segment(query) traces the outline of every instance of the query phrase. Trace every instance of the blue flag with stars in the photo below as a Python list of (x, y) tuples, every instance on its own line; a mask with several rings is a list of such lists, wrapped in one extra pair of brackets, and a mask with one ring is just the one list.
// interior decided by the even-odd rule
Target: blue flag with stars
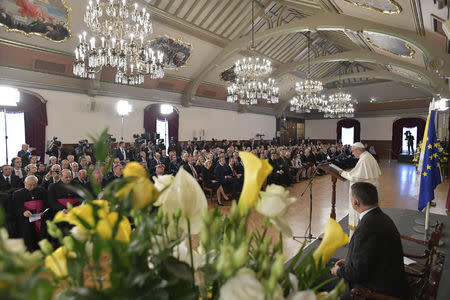
[(431, 111), (429, 118), (428, 130), (425, 134), (424, 138), (426, 142), (424, 151), (423, 163), (422, 168), (420, 184), (419, 200), (418, 209), (423, 210), (427, 205), (430, 202), (434, 199), (434, 191), (437, 186), (441, 183), (441, 178), (439, 160), (439, 150), (438, 152), (439, 145), (436, 134), (435, 125), (435, 111)]

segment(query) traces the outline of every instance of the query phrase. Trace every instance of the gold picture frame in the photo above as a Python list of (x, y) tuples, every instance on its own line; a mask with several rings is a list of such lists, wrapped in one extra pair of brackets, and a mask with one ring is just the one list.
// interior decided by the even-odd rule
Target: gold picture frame
[[(33, 3), (29, 3), (28, 0), (23, 0), (23, 7), (17, 5), (19, 1), (7, 0), (0, 0), (0, 27), (4, 27), (7, 32), (15, 32), (23, 34), (28, 37), (35, 36), (39, 36), (52, 42), (61, 43), (67, 41), (72, 35), (69, 25), (69, 19), (71, 8), (67, 5), (66, 0), (59, 0), (63, 6), (65, 11), (64, 16), (65, 19), (63, 24), (60, 24), (63, 21), (59, 21), (60, 23), (56, 24), (54, 22), (57, 19), (50, 13), (46, 15), (41, 11), (33, 11), (37, 16), (32, 23), (25, 24), (20, 22), (15, 25), (22, 28), (15, 28), (3, 22), (9, 23), (7, 21), (13, 22), (13, 16), (16, 19), (21, 17), (28, 21), (28, 16), (11, 15), (3, 6), (5, 2), (15, 2), (17, 6), (20, 7), (17, 12), (18, 14), (21, 9), (24, 14), (27, 13), (28, 5), (33, 5)], [(29, 26), (35, 23), (36, 27), (45, 28), (47, 32), (39, 32), (33, 31), (30, 27), (30, 31), (26, 31)], [(53, 22), (53, 23), (46, 23), (39, 21), (39, 18)], [(53, 37), (59, 37), (57, 33), (61, 33), (63, 38), (59, 39), (51, 38)]]
[[(374, 32), (370, 31), (363, 31), (362, 34), (363, 37), (366, 41), (368, 43), (372, 46), (379, 49), (397, 56), (405, 58), (414, 58), (415, 52), (416, 52), (413, 48), (409, 43), (404, 41), (397, 37), (390, 35), (382, 33)], [(367, 34), (369, 33), (370, 35), (374, 35), (387, 36), (385, 37), (396, 39), (402, 42), (405, 47), (410, 51), (410, 55), (405, 55), (386, 48), (379, 45), (378, 45), (372, 41), (370, 37)]]
[(372, 6), (362, 3), (356, 2), (353, 0), (343, 0), (346, 2), (355, 6), (373, 10), (380, 13), (387, 14), (400, 14), (398, 13), (402, 12), (402, 8), (400, 5), (400, 4), (393, 0), (383, 0), (389, 2), (396, 7), (396, 10), (395, 11), (389, 10), (383, 10), (376, 7)]

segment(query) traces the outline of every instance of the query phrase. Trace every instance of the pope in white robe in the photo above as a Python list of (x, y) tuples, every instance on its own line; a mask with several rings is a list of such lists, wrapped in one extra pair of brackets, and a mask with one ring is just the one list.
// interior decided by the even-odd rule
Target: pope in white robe
[(374, 185), (378, 188), (378, 179), (381, 175), (381, 171), (377, 162), (373, 156), (367, 151), (362, 143), (358, 142), (353, 144), (351, 148), (354, 156), (359, 159), (358, 163), (356, 165), (352, 170), (348, 171), (340, 171), (340, 175), (350, 181), (349, 202), (349, 216), (348, 221), (350, 233), (352, 234), (358, 224), (359, 220), (359, 216), (357, 212), (353, 209), (350, 197), (351, 193), (351, 187), (354, 183), (359, 182), (366, 182), (370, 183)]

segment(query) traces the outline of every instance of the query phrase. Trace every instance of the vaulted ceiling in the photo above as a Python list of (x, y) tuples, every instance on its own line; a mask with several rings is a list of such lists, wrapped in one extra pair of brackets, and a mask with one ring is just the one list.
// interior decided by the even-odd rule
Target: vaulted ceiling
[[(112, 73), (105, 69), (95, 80), (84, 80), (72, 76), (73, 51), (77, 43), (77, 35), (87, 29), (82, 20), (87, 0), (65, 0), (66, 5), (71, 9), (68, 23), (73, 36), (66, 41), (58, 43), (36, 36), (27, 36), (19, 32), (10, 32), (0, 27), (0, 83), (65, 90), (98, 95), (126, 96), (131, 98), (210, 107), (269, 114), (299, 116), (289, 111), (289, 100), (294, 94), (295, 83), (305, 78), (308, 72), (308, 55), (311, 63), (310, 72), (312, 77), (324, 81), (326, 94), (332, 93), (339, 86), (353, 94), (361, 104), (357, 114), (375, 110), (370, 101), (404, 103), (405, 112), (437, 94), (449, 96), (449, 86), (446, 78), (450, 76), (450, 59), (445, 36), (439, 33), (430, 17), (445, 20), (447, 15), (431, 1), (418, 0), (257, 0), (255, 7), (255, 43), (257, 55), (270, 59), (274, 68), (272, 76), (280, 87), (280, 104), (244, 107), (226, 102), (226, 87), (229, 83), (220, 78), (221, 73), (232, 67), (235, 61), (247, 55), (251, 39), (251, 0), (145, 0), (137, 2), (147, 6), (152, 14), (155, 37), (166, 35), (183, 43), (191, 45), (191, 55), (183, 67), (176, 69), (167, 69), (165, 78), (157, 80), (147, 79), (144, 85), (137, 87), (127, 87), (114, 84)], [(0, 8), (8, 2), (16, 2), (11, 0), (0, 0)], [(311, 43), (311, 51), (306, 47), (309, 38)]]

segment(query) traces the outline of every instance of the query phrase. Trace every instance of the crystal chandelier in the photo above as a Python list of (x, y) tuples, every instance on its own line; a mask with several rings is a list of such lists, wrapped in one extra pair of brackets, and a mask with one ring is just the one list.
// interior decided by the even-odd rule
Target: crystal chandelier
[(330, 95), (329, 98), (327, 109), (325, 112), (324, 117), (329, 118), (339, 118), (354, 117), (354, 104), (358, 102), (352, 98), (351, 94), (343, 92), (341, 88), (339, 88), (338, 92)]
[[(234, 103), (238, 103), (242, 105), (256, 105), (260, 99), (272, 104), (276, 104), (279, 100), (279, 88), (275, 86), (275, 80), (270, 78), (267, 81), (263, 79), (272, 72), (271, 62), (266, 59), (261, 59), (258, 57), (251, 56), (242, 60), (237, 60), (234, 67), (234, 71), (237, 77), (236, 82), (232, 83), (227, 89), (227, 102)], [(252, 2), (252, 44), (250, 48), (252, 54), (255, 50), (254, 41), (254, 0)]]
[(327, 105), (327, 100), (326, 102), (325, 97), (326, 96), (322, 95), (315, 94), (309, 95), (302, 94), (298, 96), (294, 96), (290, 101), (291, 106), (290, 107), (290, 111), (300, 112), (304, 112), (308, 113), (312, 111), (310, 110), (315, 110), (324, 111), (324, 109)]
[(293, 97), (290, 102), (291, 106), (290, 110), (298, 112), (309, 112), (312, 110), (317, 110), (321, 112), (326, 110), (327, 101), (326, 101), (324, 96), (319, 95), (323, 90), (323, 85), (321, 81), (311, 79), (310, 72), (310, 38), (309, 31), (307, 35), (308, 43), (308, 72), (306, 80), (296, 83), (295, 90), (298, 95)]
[(137, 85), (144, 83), (144, 75), (149, 75), (153, 79), (164, 77), (163, 61), (165, 55), (159, 51), (154, 51), (148, 46), (150, 36), (153, 31), (149, 13), (145, 7), (139, 10), (137, 2), (133, 6), (126, 0), (97, 0), (94, 2), (89, 0), (84, 17), (84, 21), (94, 37), (88, 39), (86, 32), (79, 35), (79, 44), (75, 50), (75, 61), (73, 67), (73, 72), (76, 76), (93, 79), (97, 73), (104, 67), (112, 67), (116, 69), (115, 82), (120, 84)]
[(274, 85), (275, 81), (273, 79), (269, 78), (267, 82), (258, 81), (252, 80), (247, 81), (247, 77), (236, 78), (236, 83), (234, 83), (227, 88), (228, 94), (227, 98), (227, 102), (237, 103), (244, 105), (256, 105), (258, 99), (263, 99), (272, 104), (278, 103), (279, 88)]

